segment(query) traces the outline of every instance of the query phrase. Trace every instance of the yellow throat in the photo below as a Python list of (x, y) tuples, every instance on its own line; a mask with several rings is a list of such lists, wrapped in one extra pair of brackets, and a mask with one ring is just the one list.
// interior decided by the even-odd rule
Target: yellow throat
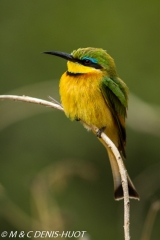
[(101, 70), (97, 69), (90, 67), (82, 65), (76, 62), (74, 62), (68, 61), (67, 63), (68, 71), (72, 73), (82, 73), (97, 72), (101, 72), (99, 71)]

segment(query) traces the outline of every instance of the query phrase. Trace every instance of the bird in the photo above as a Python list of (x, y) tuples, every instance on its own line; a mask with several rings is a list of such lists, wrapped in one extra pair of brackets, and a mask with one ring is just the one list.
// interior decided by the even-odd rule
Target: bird
[[(116, 201), (124, 198), (120, 172), (116, 159), (111, 150), (101, 138), (101, 133), (103, 132), (108, 136), (118, 149), (121, 155), (123, 160), (126, 158), (125, 148), (126, 144), (126, 127), (125, 120), (127, 116), (128, 100), (128, 93), (129, 91), (127, 86), (118, 76), (114, 60), (107, 52), (107, 51), (101, 48), (87, 47), (85, 48), (79, 48), (70, 54), (64, 52), (54, 51), (46, 51), (42, 53), (53, 55), (67, 60), (67, 71), (64, 72), (60, 80), (59, 89), (62, 106), (67, 117), (72, 120), (82, 121), (84, 127), (90, 130), (91, 126), (95, 126), (99, 129), (97, 136), (100, 141), (105, 147), (108, 153), (113, 176), (114, 190), (114, 197)], [(138, 193), (128, 174), (127, 173), (128, 183), (128, 187), (129, 197), (135, 199), (139, 199)]]

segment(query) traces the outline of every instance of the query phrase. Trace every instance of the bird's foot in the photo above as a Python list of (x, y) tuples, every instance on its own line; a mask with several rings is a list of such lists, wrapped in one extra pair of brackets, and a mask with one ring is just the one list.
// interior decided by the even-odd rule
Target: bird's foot
[(101, 134), (103, 133), (106, 128), (107, 127), (103, 127), (97, 130), (99, 131), (96, 132), (96, 136), (99, 138), (101, 138)]
[(80, 118), (75, 118), (76, 121), (80, 121)]

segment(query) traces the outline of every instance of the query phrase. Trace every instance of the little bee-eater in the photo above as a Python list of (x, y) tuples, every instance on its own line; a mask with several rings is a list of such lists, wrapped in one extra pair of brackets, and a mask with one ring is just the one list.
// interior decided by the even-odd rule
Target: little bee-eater
[[(66, 116), (73, 120), (81, 120), (85, 125), (95, 126), (106, 134), (112, 141), (118, 149), (123, 158), (127, 157), (125, 153), (126, 138), (125, 121), (126, 115), (126, 111), (128, 104), (128, 89), (126, 85), (118, 76), (113, 58), (104, 50), (100, 48), (93, 48), (89, 47), (87, 48), (80, 48), (74, 51), (70, 54), (62, 52), (53, 51), (45, 52), (43, 53), (54, 55), (66, 59), (67, 61), (68, 70), (63, 74), (60, 80), (60, 92), (61, 100)], [(118, 164), (111, 150), (99, 136), (99, 140), (103, 143), (108, 153), (113, 175), (114, 185), (114, 195), (116, 200), (123, 199), (123, 192)], [(140, 199), (139, 198), (138, 194), (131, 180), (128, 175), (128, 186), (130, 198)]]

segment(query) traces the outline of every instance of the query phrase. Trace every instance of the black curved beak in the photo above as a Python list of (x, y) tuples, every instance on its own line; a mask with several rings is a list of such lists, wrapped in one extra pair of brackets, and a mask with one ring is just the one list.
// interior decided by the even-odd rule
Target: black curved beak
[(74, 59), (72, 55), (67, 53), (56, 51), (46, 51), (42, 53), (47, 54), (48, 54), (52, 55), (57, 56), (70, 61), (75, 62), (78, 60)]

